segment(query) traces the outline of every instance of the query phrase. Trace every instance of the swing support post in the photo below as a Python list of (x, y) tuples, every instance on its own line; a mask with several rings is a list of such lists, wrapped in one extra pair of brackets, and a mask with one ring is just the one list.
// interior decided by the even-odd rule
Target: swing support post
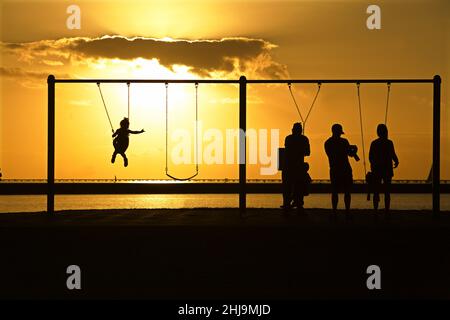
[(241, 76), (239, 80), (239, 145), (239, 209), (241, 216), (245, 212), (246, 208), (246, 110), (247, 80), (245, 76)]
[(432, 174), (432, 201), (433, 213), (434, 217), (438, 217), (440, 214), (440, 111), (441, 89), (441, 78), (439, 75), (435, 75), (433, 79), (433, 151)]
[(47, 160), (47, 212), (50, 216), (54, 214), (54, 207), (55, 185), (55, 78), (53, 75), (49, 75), (47, 80), (48, 86), (48, 137)]

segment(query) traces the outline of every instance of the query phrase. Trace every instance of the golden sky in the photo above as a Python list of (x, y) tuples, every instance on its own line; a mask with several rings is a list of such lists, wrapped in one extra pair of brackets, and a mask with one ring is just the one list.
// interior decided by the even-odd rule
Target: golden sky
[[(450, 179), (449, 85), (447, 81), (450, 71), (450, 2), (445, 0), (377, 1), (381, 9), (381, 30), (369, 30), (366, 26), (368, 1), (226, 1), (222, 0), (194, 1), (1, 1), (0, 19), (2, 50), (0, 67), (1, 91), (0, 167), (4, 178), (46, 178), (47, 91), (46, 78), (49, 73), (64, 78), (200, 78), (237, 79), (241, 74), (253, 79), (298, 78), (328, 79), (371, 78), (431, 78), (436, 74), (442, 75), (442, 179)], [(145, 128), (146, 133), (130, 137), (129, 168), (123, 168), (121, 158), (114, 166), (110, 162), (112, 150), (110, 129), (96, 84), (56, 84), (56, 178), (164, 178), (165, 130), (164, 85), (131, 85), (131, 129)], [(401, 164), (394, 174), (396, 179), (425, 179), (431, 166), (432, 85), (393, 84), (391, 94), (388, 125)], [(362, 156), (358, 109), (355, 85), (323, 85), (305, 131), (311, 142), (311, 176), (316, 179), (328, 178), (328, 168), (323, 146), (333, 123), (340, 122), (350, 142), (358, 145)], [(298, 116), (286, 85), (248, 85), (248, 127), (258, 129), (280, 129), (280, 145)], [(199, 85), (199, 116), (204, 129), (215, 128), (223, 130), (238, 127), (238, 88), (233, 85)], [(366, 152), (375, 136), (376, 125), (384, 121), (386, 85), (362, 85), (363, 120)], [(170, 127), (193, 130), (194, 108), (194, 89), (192, 85), (172, 85), (170, 89)], [(127, 89), (125, 84), (106, 84), (102, 87), (115, 129), (127, 112)], [(237, 165), (203, 165), (198, 178), (237, 178)], [(293, 89), (304, 114), (315, 94), (316, 85), (295, 85)], [(67, 7), (74, 3), (81, 8), (81, 30), (71, 30), (66, 27)], [(193, 166), (171, 167), (175, 173), (186, 175), (193, 170)], [(356, 179), (363, 176), (363, 164), (352, 162)], [(249, 178), (260, 178), (258, 165), (249, 165)], [(278, 174), (263, 178), (280, 178)]]

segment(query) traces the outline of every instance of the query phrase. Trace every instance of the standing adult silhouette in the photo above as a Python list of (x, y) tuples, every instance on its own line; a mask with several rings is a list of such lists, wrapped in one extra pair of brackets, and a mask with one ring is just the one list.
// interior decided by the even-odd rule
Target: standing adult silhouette
[(282, 170), (283, 200), (282, 208), (285, 210), (292, 208), (291, 201), (296, 205), (299, 212), (303, 212), (303, 209), (306, 179), (307, 175), (307, 167), (304, 161), (304, 157), (310, 155), (310, 146), (308, 138), (302, 133), (302, 127), (301, 123), (294, 123), (292, 130), (292, 134), (287, 136), (285, 139), (285, 145), (284, 164)]
[(388, 139), (388, 131), (387, 126), (383, 124), (379, 124), (377, 127), (377, 132), (378, 138), (371, 143), (369, 154), (369, 159), (373, 176), (372, 180), (374, 193), (373, 202), (374, 209), (377, 211), (380, 200), (380, 192), (384, 191), (385, 212), (389, 212), (390, 208), (390, 188), (393, 175), (393, 168), (395, 168), (399, 165), (399, 161), (395, 151), (393, 142)]
[(340, 137), (344, 134), (342, 126), (339, 124), (332, 124), (332, 136), (324, 143), (325, 151), (329, 160), (332, 197), (332, 205), (333, 213), (336, 213), (339, 199), (338, 194), (339, 192), (343, 192), (346, 212), (348, 217), (351, 204), (351, 190), (353, 182), (352, 169), (348, 158), (353, 157), (356, 161), (360, 161), (357, 155), (357, 147), (354, 145), (350, 145), (347, 139)]

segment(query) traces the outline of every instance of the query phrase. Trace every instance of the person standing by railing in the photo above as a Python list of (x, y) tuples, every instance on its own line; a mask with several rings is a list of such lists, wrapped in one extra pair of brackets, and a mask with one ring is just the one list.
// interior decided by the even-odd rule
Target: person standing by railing
[(307, 174), (307, 168), (304, 161), (304, 157), (310, 155), (310, 146), (308, 138), (302, 133), (302, 124), (297, 122), (293, 124), (292, 133), (285, 138), (285, 154), (284, 165), (282, 171), (283, 199), (283, 203), (282, 207), (284, 211), (287, 211), (295, 205), (299, 214), (304, 212), (303, 204), (304, 204), (305, 187)]
[(375, 210), (378, 210), (380, 199), (380, 192), (384, 191), (385, 198), (384, 198), (386, 214), (390, 209), (390, 188), (393, 175), (393, 168), (397, 168), (399, 161), (395, 151), (394, 145), (392, 141), (388, 139), (388, 130), (386, 124), (379, 124), (377, 127), (377, 132), (378, 138), (371, 143), (369, 154), (369, 159), (373, 176), (373, 188), (374, 192), (373, 199), (373, 205)]
[(338, 124), (332, 124), (332, 136), (325, 142), (324, 147), (329, 160), (332, 198), (332, 207), (333, 217), (336, 217), (337, 208), (339, 199), (338, 192), (344, 192), (344, 200), (347, 218), (350, 218), (351, 195), (351, 191), (353, 183), (352, 167), (351, 166), (348, 158), (353, 157), (356, 161), (360, 161), (357, 152), (357, 145), (351, 145), (347, 139), (340, 137), (344, 134), (342, 125)]

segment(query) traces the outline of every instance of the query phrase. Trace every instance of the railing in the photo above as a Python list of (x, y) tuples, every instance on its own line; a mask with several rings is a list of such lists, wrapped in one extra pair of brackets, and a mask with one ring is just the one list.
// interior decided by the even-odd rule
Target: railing
[[(126, 194), (235, 194), (239, 193), (239, 182), (176, 182), (171, 181), (147, 182), (137, 182), (89, 181), (73, 182), (63, 181), (55, 182), (54, 187), (55, 194)], [(47, 184), (44, 180), (40, 182), (14, 182), (0, 183), (0, 195), (47, 195)], [(246, 184), (246, 194), (273, 194), (282, 192), (282, 186), (280, 181), (272, 182), (257, 182), (248, 180)], [(418, 183), (393, 183), (391, 186), (391, 193), (405, 193), (409, 194), (428, 193), (432, 193), (432, 184), (424, 182)], [(331, 183), (316, 181), (310, 185), (310, 193), (331, 193)], [(356, 181), (352, 188), (352, 193), (367, 193), (367, 185), (362, 181)], [(450, 183), (441, 184), (441, 193), (450, 193)]]
[[(107, 183), (162, 183), (177, 182), (171, 179), (112, 179), (100, 178), (96, 179), (88, 178), (83, 179), (55, 179), (55, 183), (100, 183), (98, 182)], [(193, 179), (188, 182), (191, 183), (238, 183), (240, 179), (230, 179), (226, 178), (222, 179), (216, 178), (218, 179)], [(37, 183), (47, 183), (47, 179), (0, 179), (0, 185), (3, 183), (20, 183), (24, 184)], [(416, 179), (396, 179), (392, 180), (392, 184), (431, 184), (429, 181)], [(281, 179), (247, 179), (247, 183), (282, 183)], [(314, 179), (311, 184), (329, 184), (331, 180), (325, 179)], [(364, 184), (366, 180), (354, 179), (353, 182), (357, 184)], [(450, 180), (440, 180), (441, 185), (450, 184)]]

